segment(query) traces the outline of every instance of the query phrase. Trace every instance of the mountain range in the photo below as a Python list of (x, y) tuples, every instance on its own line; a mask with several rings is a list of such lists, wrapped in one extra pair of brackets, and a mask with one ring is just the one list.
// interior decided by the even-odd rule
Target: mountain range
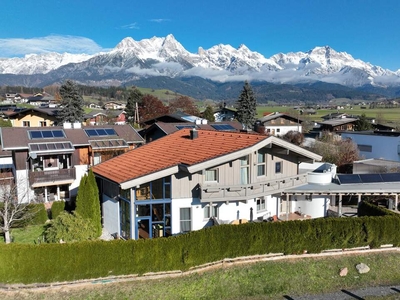
[(230, 91), (229, 85), (237, 86), (247, 80), (257, 85), (271, 88), (271, 84), (276, 85), (294, 86), (299, 89), (316, 89), (328, 90), (357, 91), (361, 93), (395, 96), (400, 94), (400, 70), (392, 71), (352, 57), (347, 52), (338, 52), (328, 46), (314, 48), (306, 52), (279, 53), (267, 58), (259, 53), (252, 51), (243, 44), (236, 48), (229, 45), (220, 44), (207, 49), (199, 48), (197, 53), (188, 52), (171, 34), (165, 37), (156, 37), (136, 41), (130, 37), (125, 38), (113, 49), (93, 55), (62, 53), (31, 54), (20, 58), (0, 58), (0, 85), (13, 85), (34, 87), (41, 87), (53, 84), (60, 84), (66, 79), (71, 79), (83, 85), (110, 86), (133, 85), (155, 88), (168, 88), (180, 93), (185, 89), (201, 98), (209, 97), (207, 90), (220, 89)]

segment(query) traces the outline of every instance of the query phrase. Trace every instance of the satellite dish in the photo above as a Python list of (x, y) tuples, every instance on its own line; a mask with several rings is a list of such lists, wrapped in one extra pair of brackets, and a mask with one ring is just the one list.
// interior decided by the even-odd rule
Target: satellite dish
[(33, 152), (31, 154), (30, 152), (30, 156), (32, 159), (36, 159), (37, 157), (37, 153)]

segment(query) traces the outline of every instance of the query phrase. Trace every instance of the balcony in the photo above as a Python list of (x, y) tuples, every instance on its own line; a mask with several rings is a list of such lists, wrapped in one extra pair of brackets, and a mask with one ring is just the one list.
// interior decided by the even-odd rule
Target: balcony
[(243, 185), (204, 185), (200, 186), (200, 194), (201, 202), (205, 203), (212, 202), (237, 201), (246, 200), (253, 198), (279, 193), (287, 189), (302, 185), (307, 183), (307, 174), (296, 175), (272, 180)]
[(68, 184), (73, 182), (76, 178), (75, 168), (71, 168), (67, 169), (48, 170), (44, 171), (29, 171), (29, 182), (32, 187), (36, 187), (53, 185), (62, 184)]

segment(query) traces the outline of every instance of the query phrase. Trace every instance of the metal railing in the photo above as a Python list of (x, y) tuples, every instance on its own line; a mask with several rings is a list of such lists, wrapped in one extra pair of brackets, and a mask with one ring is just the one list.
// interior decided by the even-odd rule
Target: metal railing
[(248, 184), (234, 185), (200, 185), (200, 194), (201, 202), (214, 202), (242, 200), (247, 200), (252, 198), (270, 195), (284, 191), (286, 189), (298, 186), (307, 183), (307, 174), (301, 174), (297, 175), (271, 180)]

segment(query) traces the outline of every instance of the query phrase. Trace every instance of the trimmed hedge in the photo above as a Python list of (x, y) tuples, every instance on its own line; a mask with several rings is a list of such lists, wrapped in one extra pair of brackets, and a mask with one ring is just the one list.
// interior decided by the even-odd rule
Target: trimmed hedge
[(64, 201), (54, 201), (52, 204), (50, 212), (50, 219), (55, 219), (59, 214), (65, 210), (65, 207), (66, 205)]
[(358, 210), (358, 216), (378, 216), (395, 215), (400, 216), (400, 215), (388, 209), (381, 207), (378, 206), (372, 203), (364, 201), (363, 201), (359, 203)]
[(43, 225), (48, 220), (48, 216), (47, 211), (43, 203), (39, 203), (37, 204), (29, 204), (28, 211), (28, 213), (32, 213), (33, 214), (33, 218), (28, 221), (28, 224), (31, 225)]
[(111, 276), (175, 270), (187, 270), (191, 267), (227, 258), (270, 253), (294, 254), (299, 253), (318, 253), (324, 250), (365, 246), (378, 247), (384, 244), (400, 245), (400, 217), (390, 215), (383, 217), (335, 218), (303, 220), (304, 221), (248, 223), (240, 225), (224, 225), (211, 227), (181, 235), (165, 238), (125, 241), (121, 240), (85, 242), (60, 244), (46, 244), (32, 245), (18, 244), (0, 245), (0, 283), (39, 283), (76, 280)]

